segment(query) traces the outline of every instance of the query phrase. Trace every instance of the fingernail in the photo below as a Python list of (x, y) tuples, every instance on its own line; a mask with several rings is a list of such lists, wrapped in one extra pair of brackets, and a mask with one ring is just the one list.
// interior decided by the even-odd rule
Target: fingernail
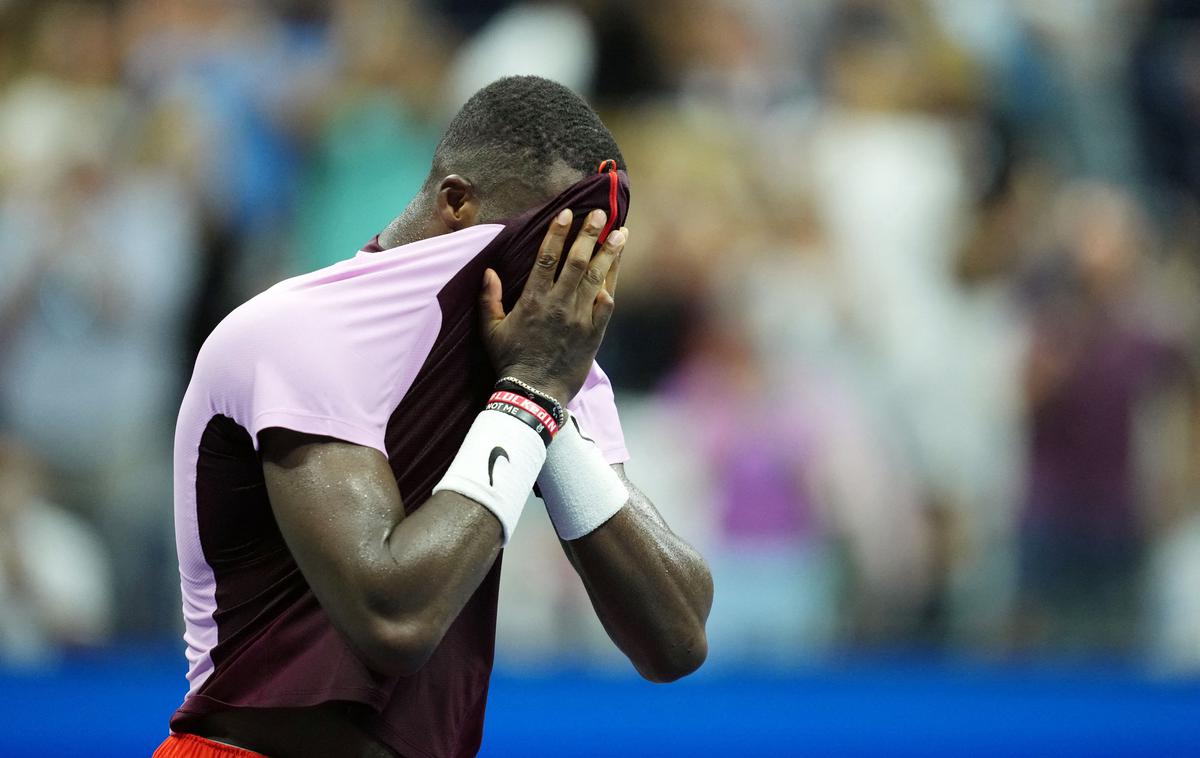
[(625, 240), (625, 236), (624, 231), (618, 230), (611, 233), (608, 238), (608, 243), (613, 247), (618, 247), (624, 244)]
[(571, 215), (571, 210), (564, 208), (557, 216), (555, 220), (557, 224), (562, 225), (566, 225), (570, 221)]
[(589, 224), (592, 229), (600, 229), (604, 224), (606, 220), (606, 213), (602, 210), (595, 210), (589, 217)]

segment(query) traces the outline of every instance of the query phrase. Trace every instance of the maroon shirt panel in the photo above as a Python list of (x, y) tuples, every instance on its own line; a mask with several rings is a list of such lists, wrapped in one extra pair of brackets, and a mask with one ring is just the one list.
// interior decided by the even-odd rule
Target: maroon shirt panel
[[(439, 293), (444, 321), (428, 358), (389, 422), (385, 442), (401, 494), (409, 512), (429, 498), (432, 488), (446, 472), (497, 378), (481, 341), (476, 304), (485, 268), (494, 267), (503, 282), (505, 309), (511, 309), (521, 293), (550, 220), (565, 206), (573, 209), (576, 219), (569, 241), (578, 232), (586, 211), (596, 207), (608, 208), (609, 179), (599, 175), (579, 183), (548, 204), (505, 223), (506, 228), (474, 260), (462, 268)], [(482, 735), (487, 683), (493, 663), (496, 609), (500, 560), (449, 630), (430, 662), (415, 676), (396, 684), (395, 695), (379, 719), (410, 744), (427, 744), (436, 755), (475, 755)], [(437, 716), (428, 709), (436, 701), (418, 695), (436, 683), (444, 694), (438, 706), (462, 718), (458, 734), (433, 735), (424, 727)], [(621, 176), (615, 229), (624, 223), (629, 201), (628, 185)]]

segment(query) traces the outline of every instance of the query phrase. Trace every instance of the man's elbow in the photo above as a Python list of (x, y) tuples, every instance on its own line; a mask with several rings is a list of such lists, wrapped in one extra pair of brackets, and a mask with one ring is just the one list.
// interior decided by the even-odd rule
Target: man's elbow
[(418, 619), (395, 620), (389, 619), (375, 619), (367, 624), (367, 633), (361, 636), (356, 646), (364, 663), (374, 672), (388, 676), (412, 676), (424, 666), (440, 643), (442, 634), (434, 624)]
[(686, 637), (686, 641), (663, 645), (640, 661), (635, 661), (635, 666), (643, 678), (655, 683), (668, 683), (676, 681), (698, 670), (706, 659), (708, 650), (706, 635), (702, 629)]

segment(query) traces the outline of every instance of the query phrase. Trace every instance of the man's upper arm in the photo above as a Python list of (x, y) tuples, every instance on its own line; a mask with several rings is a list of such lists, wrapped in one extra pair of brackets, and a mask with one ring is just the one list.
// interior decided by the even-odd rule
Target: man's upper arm
[(400, 496), (386, 457), (378, 450), (349, 442), (276, 428), (262, 430), (260, 438), (264, 475), (271, 506), (289, 550), (320, 603), (342, 633), (353, 642), (361, 637), (363, 623), (371, 617), (369, 580), (373, 563), (386, 558), (385, 540), (389, 529), (404, 517)]

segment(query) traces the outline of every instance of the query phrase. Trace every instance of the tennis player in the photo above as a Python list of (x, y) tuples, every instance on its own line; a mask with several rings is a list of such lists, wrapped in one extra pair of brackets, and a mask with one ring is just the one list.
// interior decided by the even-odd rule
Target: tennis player
[(586, 102), (560, 85), (533, 76), (502, 79), (477, 93), (453, 119), (436, 150), (428, 180), (401, 215), (356, 256), (321, 270), (281, 282), (234, 311), (216, 328), (201, 350), (179, 415), (175, 443), (175, 510), (190, 688), (155, 756), (472, 756), (480, 747), (494, 642), (501, 556), (534, 484), (608, 634), (645, 678), (664, 683), (693, 672), (706, 658), (705, 624), (713, 595), (710, 575), (701, 557), (674, 533), (622, 470), (627, 454), (609, 381), (593, 360), (613, 309), (629, 194), (623, 160), (609, 131)]

